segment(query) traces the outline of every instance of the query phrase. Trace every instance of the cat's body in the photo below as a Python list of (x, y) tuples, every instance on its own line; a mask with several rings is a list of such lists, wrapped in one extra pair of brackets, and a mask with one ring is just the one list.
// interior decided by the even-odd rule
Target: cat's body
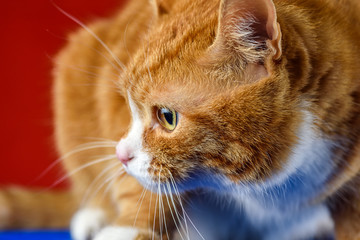
[[(79, 202), (88, 195), (88, 187), (100, 173), (107, 183), (121, 168), (119, 160), (123, 162), (128, 175), (115, 178), (108, 190), (106, 184), (98, 195), (93, 196), (74, 217), (71, 226), (74, 239), (83, 240), (94, 233), (96, 240), (150, 238), (157, 235), (178, 239), (228, 239), (360, 239), (360, 205), (358, 176), (360, 172), (360, 49), (360, 3), (356, 0), (298, 0), (294, 1), (246, 0), (153, 1), (131, 1), (117, 17), (98, 22), (70, 37), (70, 43), (57, 58), (55, 89), (56, 137), (60, 152), (65, 154), (92, 138), (118, 140), (125, 135), (116, 148), (118, 158), (90, 165), (84, 170), (72, 175), (73, 191)], [(64, 158), (64, 166), (70, 173), (96, 157), (114, 153), (114, 148), (109, 143), (99, 143), (105, 148), (93, 148), (89, 145), (83, 146), (86, 150)], [(138, 182), (156, 192), (181, 192), (186, 200), (184, 204), (164, 196), (156, 199), (152, 193), (142, 194), (143, 188)], [(178, 119), (172, 123), (175, 127), (161, 123), (158, 112), (176, 110), (164, 120)], [(166, 218), (167, 225), (161, 224), (160, 218)], [(161, 213), (157, 203), (162, 202)], [(175, 215), (175, 207), (181, 216)], [(106, 224), (110, 225), (97, 233)]]

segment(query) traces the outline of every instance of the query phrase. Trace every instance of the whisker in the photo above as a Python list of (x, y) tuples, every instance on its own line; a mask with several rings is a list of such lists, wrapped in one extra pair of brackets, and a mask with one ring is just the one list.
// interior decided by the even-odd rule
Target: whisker
[(205, 240), (205, 239), (196, 227), (186, 212), (184, 212), (189, 221), (199, 235), (203, 240)]
[(71, 15), (54, 3), (53, 3), (56, 8), (62, 13), (76, 23), (82, 27), (99, 42), (102, 46), (111, 56), (117, 64), (121, 67), (124, 72), (126, 69), (125, 65), (124, 65), (108, 46), (108, 45), (103, 42), (97, 34), (96, 34), (88, 27), (78, 19)]
[(185, 210), (183, 206), (181, 197), (179, 193), (174, 179), (173, 178), (173, 177), (170, 171), (169, 170), (170, 175), (170, 179), (173, 187), (174, 189), (175, 194), (179, 202), (180, 206), (182, 210), (184, 222), (185, 223), (186, 231), (188, 239), (189, 239), (189, 233), (187, 221), (184, 212), (185, 214)]
[(97, 142), (91, 142), (93, 143), (88, 143), (82, 144), (78, 146), (71, 151), (65, 154), (57, 159), (44, 170), (38, 177), (34, 179), (34, 182), (38, 181), (40, 179), (45, 176), (48, 172), (65, 159), (73, 155), (83, 151), (88, 150), (99, 148), (107, 148), (114, 147), (117, 145), (115, 144), (110, 145), (109, 143)]
[[(167, 226), (166, 219), (167, 221), (166, 216), (165, 210), (164, 207), (165, 209), (164, 205), (163, 200), (161, 197), (161, 202), (163, 214), (164, 221), (166, 234), (167, 238), (167, 240), (170, 240)], [(162, 186), (163, 188), (164, 193), (165, 191), (165, 197), (167, 198), (166, 194), (166, 190), (164, 186)]]
[[(170, 196), (169, 194), (173, 207), (174, 207), (174, 211), (178, 220), (178, 224), (179, 223), (181, 228), (184, 232), (186, 231), (183, 225), (179, 215), (177, 211), (177, 208), (174, 201), (173, 196), (171, 189), (170, 184), (171, 183), (167, 182), (167, 186), (169, 193), (170, 191)], [(174, 222), (182, 240), (184, 240), (184, 239), (178, 226), (177, 221), (176, 221), (172, 210), (171, 207), (170, 208), (170, 211), (172, 216), (174, 220)], [(168, 203), (170, 207), (170, 203)]]
[[(170, 174), (170, 179), (172, 179), (174, 187), (175, 187), (175, 191), (180, 203), (184, 216), (184, 217), (187, 217), (187, 218), (196, 231), (203, 240), (205, 240), (201, 233), (199, 231), (194, 224), (187, 213), (186, 212), (182, 204), (182, 202), (180, 194), (175, 181), (172, 176), (171, 171)], [(187, 224), (186, 222), (186, 218), (185, 219), (185, 224)], [(186, 226), (187, 228), (187, 225)]]
[(128, 176), (123, 168), (121, 167), (116, 173), (114, 177), (113, 175), (113, 178), (105, 181), (105, 182), (109, 182), (109, 183), (105, 189), (103, 193), (103, 195), (102, 200), (105, 196), (110, 190), (113, 185), (117, 179), (117, 178), (121, 176), (121, 179), (119, 183), (118, 184), (120, 185), (124, 179)]
[(50, 187), (51, 188), (57, 185), (62, 182), (66, 179), (84, 169), (88, 167), (99, 163), (104, 162), (115, 159), (116, 157), (115, 155), (111, 155), (109, 156), (92, 161), (82, 165), (79, 167), (70, 172), (71, 173), (66, 174), (58, 180), (53, 183)]
[[(184, 239), (179, 228), (176, 220), (172, 211), (171, 205), (169, 201), (168, 194), (171, 195), (171, 192), (167, 192), (169, 191), (167, 189), (163, 189), (165, 190), (166, 198), (170, 211), (172, 218), (176, 227), (178, 232), (179, 232), (181, 239), (184, 240)], [(166, 185), (168, 189), (169, 187), (169, 183), (167, 180)], [(174, 211), (176, 211), (176, 207), (174, 205)]]
[[(121, 176), (125, 171), (123, 169), (119, 169), (121, 170), (117, 171), (109, 177), (106, 179), (104, 181), (92, 194), (89, 198), (88, 202), (89, 201), (92, 200), (100, 191), (108, 182), (109, 184), (106, 189), (108, 189), (108, 187), (112, 185), (114, 179), (116, 179), (116, 177)], [(105, 189), (103, 193), (104, 194), (103, 196), (107, 193)]]
[(137, 207), (141, 198), (140, 206), (139, 204), (139, 206), (134, 220), (133, 227), (135, 228), (136, 223), (140, 209), (141, 209), (143, 201), (144, 200), (147, 193), (146, 188), (143, 188), (142, 192), (136, 205)]
[[(152, 203), (153, 192), (151, 191), (150, 190), (150, 195), (151, 193), (150, 198), (148, 212), (148, 226), (150, 226), (150, 219), (151, 213), (150, 215), (151, 211), (150, 211), (152, 207), (151, 203)], [(150, 233), (150, 230), (149, 231)]]
[(154, 217), (153, 222), (153, 227), (152, 240), (154, 239), (155, 229), (157, 210), (158, 200), (158, 196), (157, 194), (155, 205)]
[(104, 138), (96, 137), (84, 137), (81, 139), (95, 140), (93, 141), (97, 140), (95, 141), (100, 142), (112, 144), (115, 144), (115, 147), (118, 142), (113, 140)]
[(83, 197), (80, 205), (83, 206), (88, 200), (89, 195), (93, 187), (98, 180), (109, 171), (113, 169), (116, 165), (121, 164), (118, 162), (115, 163), (110, 165), (104, 169), (102, 171), (92, 182), (88, 187)]
[[(161, 209), (163, 210), (161, 194), (160, 183), (160, 177), (162, 169), (161, 167), (159, 172), (158, 179), (158, 189), (159, 205), (159, 216), (160, 232), (160, 236), (161, 240), (162, 240), (163, 236), (163, 217)], [(166, 222), (165, 225), (166, 227)]]

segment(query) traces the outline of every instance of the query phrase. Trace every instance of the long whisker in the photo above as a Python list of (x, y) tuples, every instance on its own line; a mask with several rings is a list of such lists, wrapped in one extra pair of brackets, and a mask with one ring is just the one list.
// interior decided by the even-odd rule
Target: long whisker
[[(151, 211), (150, 211), (152, 207), (151, 203), (152, 203), (153, 192), (151, 191), (150, 190), (150, 195), (151, 193), (150, 198), (148, 212), (148, 226), (150, 226), (150, 224), (151, 218), (150, 220), (151, 214), (150, 215)], [(151, 231), (150, 229), (149, 231)]]
[(81, 202), (81, 206), (83, 206), (88, 199), (90, 193), (93, 187), (98, 180), (104, 175), (111, 170), (117, 165), (120, 163), (118, 162), (115, 163), (110, 165), (104, 169), (102, 171), (92, 182), (87, 188), (87, 189), (83, 197)]
[[(116, 179), (116, 177), (121, 176), (125, 171), (123, 169), (119, 169), (121, 170), (117, 171), (111, 175), (106, 179), (105, 179), (103, 183), (98, 186), (97, 188), (92, 194), (89, 198), (89, 200), (93, 199), (108, 182), (110, 184), (106, 187), (108, 187), (112, 185), (114, 179)], [(105, 189), (103, 193), (104, 195), (106, 194), (106, 190)]]
[(123, 71), (127, 69), (126, 68), (125, 66), (107, 45), (100, 39), (98, 35), (93, 32), (92, 30), (79, 20), (73, 16), (68, 13), (64, 10), (54, 3), (53, 3), (56, 8), (62, 13), (76, 23), (82, 27), (99, 42), (102, 46), (111, 56), (120, 67), (121, 67)]
[(119, 182), (119, 186), (123, 180), (124, 182), (124, 179), (128, 176), (123, 168), (122, 167), (116, 172), (115, 176), (112, 177), (112, 180), (110, 177), (109, 179), (105, 181), (105, 183), (108, 182), (109, 182), (109, 183), (103, 193), (103, 197), (102, 198), (106, 197), (105, 196), (110, 190), (113, 185), (117, 179), (117, 178), (121, 176), (121, 181)]
[(154, 239), (155, 229), (157, 210), (158, 200), (158, 194), (156, 197), (155, 207), (154, 216), (153, 223), (153, 227), (152, 240)]
[[(100, 78), (103, 80), (105, 80), (110, 83), (107, 85), (103, 83), (92, 83), (94, 82), (88, 83), (76, 83), (78, 84), (72, 83), (71, 86), (95, 86), (106, 87), (117, 92), (119, 88), (119, 84), (115, 79), (107, 78), (103, 78), (105, 77), (101, 75), (75, 66), (71, 65), (64, 64), (58, 63), (58, 65), (62, 65), (77, 71), (82, 73), (86, 74), (88, 78), (91, 78), (95, 80)], [(111, 82), (111, 86), (110, 84)]]
[(70, 172), (71, 173), (66, 174), (62, 177), (53, 183), (50, 187), (51, 188), (57, 185), (65, 180), (71, 176), (88, 167), (99, 163), (115, 159), (116, 156), (114, 155), (109, 155), (109, 156), (98, 159), (87, 163), (82, 165), (79, 167)]
[(186, 212), (187, 211), (184, 212), (189, 221), (199, 235), (203, 240), (205, 240), (205, 239), (200, 232), (196, 227), (192, 221), (191, 219)]
[[(186, 218), (187, 218), (196, 231), (203, 240), (205, 240), (201, 233), (199, 231), (194, 224), (187, 213), (186, 212), (182, 204), (182, 202), (180, 194), (174, 179), (173, 178), (171, 172), (170, 173), (170, 179), (172, 179), (173, 183), (173, 185), (175, 189), (174, 189), (178, 198), (184, 215), (185, 219), (185, 225), (186, 223)], [(187, 228), (187, 225), (186, 226)]]
[[(170, 191), (165, 188), (164, 187), (166, 199), (170, 210), (171, 215), (178, 232), (179, 232), (181, 239), (184, 240), (184, 239), (178, 226), (178, 224), (174, 216), (172, 209), (172, 207), (169, 201), (169, 196), (172, 197), (171, 194), (172, 194), (170, 189)], [(166, 187), (169, 189), (170, 186), (168, 181), (166, 181)], [(176, 207), (174, 205), (174, 211), (176, 211)], [(173, 200), (172, 201), (173, 203)]]
[(90, 142), (92, 143), (88, 143), (82, 144), (78, 146), (73, 150), (65, 154), (59, 158), (57, 159), (51, 164), (35, 179), (34, 178), (34, 182), (37, 181), (43, 177), (52, 169), (64, 159), (65, 159), (73, 155), (83, 151), (99, 148), (108, 148), (115, 147), (117, 143), (113, 144), (101, 142)]
[[(168, 240), (170, 240), (167, 226), (166, 216), (165, 209), (162, 197), (161, 200), (161, 202), (163, 213), (164, 222), (165, 226), (166, 235)], [(162, 185), (163, 189), (164, 194), (165, 192), (165, 196), (167, 199), (166, 190), (164, 186), (163, 186)]]
[(158, 190), (159, 206), (159, 214), (158, 219), (159, 217), (160, 233), (160, 239), (162, 240), (163, 232), (162, 234), (163, 228), (162, 216), (161, 207), (162, 207), (161, 202), (161, 197), (160, 180), (161, 169), (162, 171), (161, 167), (158, 175), (158, 188), (157, 192)]
[[(169, 197), (170, 196), (171, 201), (174, 208), (174, 211), (176, 215), (178, 221), (176, 221), (172, 210), (171, 207), (170, 208), (170, 211), (173, 218), (174, 222), (182, 240), (184, 240), (184, 239), (178, 226), (177, 222), (179, 223), (181, 228), (184, 232), (186, 231), (183, 225), (179, 215), (177, 211), (177, 208), (174, 201), (173, 196), (171, 189), (170, 183), (168, 181), (167, 184), (168, 192), (170, 193)], [(171, 206), (170, 203), (168, 203), (169, 205), (170, 206)], [(167, 201), (169, 201), (168, 198)]]
[[(134, 220), (133, 227), (135, 228), (136, 223), (140, 209), (141, 209), (143, 201), (145, 198), (147, 193), (146, 188), (143, 188), (142, 192), (136, 205), (137, 207), (138, 205), (139, 205), (137, 212)], [(139, 203), (139, 202), (140, 200), (140, 206)]]
[(170, 171), (169, 170), (170, 175), (168, 176), (170, 176), (170, 180), (172, 184), (175, 194), (179, 202), (181, 209), (182, 209), (183, 217), (186, 229), (187, 236), (189, 239), (189, 233), (187, 221), (184, 212), (185, 214), (185, 210), (183, 206), (181, 197), (176, 186), (175, 180), (174, 180), (172, 175)]

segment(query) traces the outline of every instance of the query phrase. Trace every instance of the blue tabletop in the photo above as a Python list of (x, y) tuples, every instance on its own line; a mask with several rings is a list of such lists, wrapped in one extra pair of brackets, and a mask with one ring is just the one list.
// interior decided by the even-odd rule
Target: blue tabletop
[(69, 231), (65, 230), (35, 230), (37, 231), (32, 230), (26, 231), (22, 230), (20, 231), (0, 231), (0, 240), (71, 240), (70, 236)]

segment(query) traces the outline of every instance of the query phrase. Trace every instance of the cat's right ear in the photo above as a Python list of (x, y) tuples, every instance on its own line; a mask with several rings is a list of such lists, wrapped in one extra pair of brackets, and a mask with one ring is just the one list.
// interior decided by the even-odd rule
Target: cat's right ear
[(235, 55), (248, 63), (254, 63), (265, 62), (269, 57), (275, 60), (281, 59), (281, 32), (279, 23), (277, 21), (277, 16), (275, 6), (272, 0), (222, 0), (220, 5), (218, 29), (216, 39), (210, 50), (212, 54), (218, 55), (217, 58), (223, 56)]

